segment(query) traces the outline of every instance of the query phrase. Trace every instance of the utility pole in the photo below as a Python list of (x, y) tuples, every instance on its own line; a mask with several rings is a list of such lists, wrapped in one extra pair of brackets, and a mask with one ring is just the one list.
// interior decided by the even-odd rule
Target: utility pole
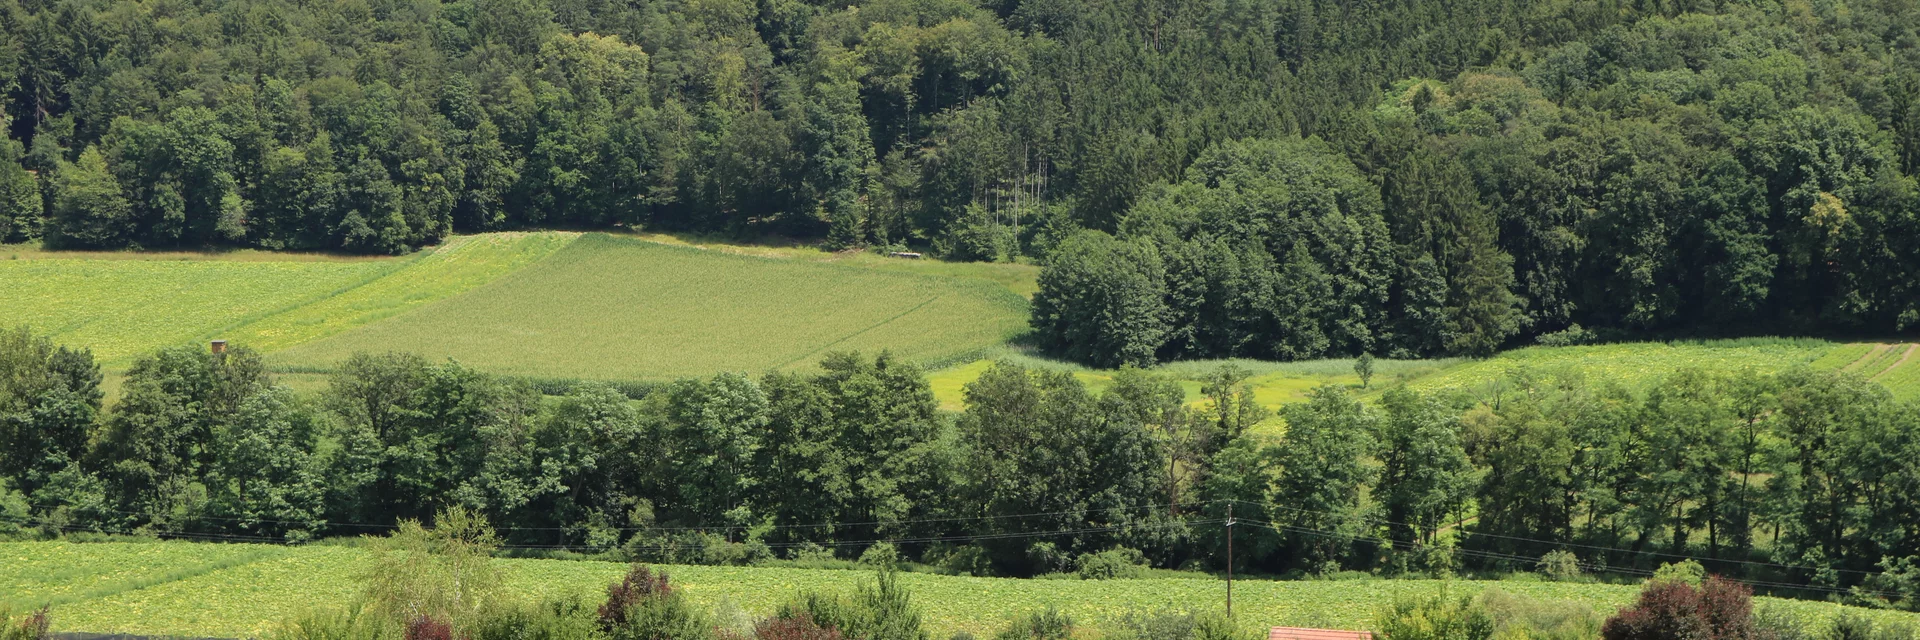
[(1230, 501), (1227, 510), (1227, 517), (1225, 523), (1225, 529), (1227, 536), (1227, 579), (1226, 602), (1226, 613), (1228, 617), (1232, 618), (1233, 568), (1234, 561), (1232, 528), (1235, 523), (1232, 513), (1233, 505)]

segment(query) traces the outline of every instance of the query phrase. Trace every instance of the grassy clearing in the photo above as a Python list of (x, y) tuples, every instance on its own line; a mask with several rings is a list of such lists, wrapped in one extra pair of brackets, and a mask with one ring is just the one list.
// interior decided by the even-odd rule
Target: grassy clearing
[(468, 291), (549, 256), (575, 240), (579, 234), (550, 232), (542, 233), (503, 233), (457, 237), (384, 277), (335, 295), (221, 332), (222, 337), (264, 351), (274, 351), (387, 318)]
[[(1344, 385), (1359, 391), (1361, 380), (1353, 371), (1354, 359), (1346, 358), (1290, 362), (1273, 362), (1241, 359), (1174, 362), (1159, 366), (1154, 370), (1173, 376), (1184, 389), (1188, 403), (1197, 406), (1205, 402), (1202, 392), (1204, 378), (1224, 365), (1235, 367), (1250, 374), (1245, 383), (1253, 387), (1256, 401), (1271, 410), (1277, 410), (1281, 405), (1302, 400), (1311, 389), (1327, 384)], [(957, 411), (964, 408), (964, 386), (976, 380), (998, 359), (1030, 367), (1070, 371), (1092, 391), (1098, 393), (1110, 384), (1114, 373), (1007, 351), (995, 356), (943, 369), (930, 374), (930, 384), (943, 409)], [(1464, 361), (1457, 359), (1403, 360), (1377, 359), (1375, 363), (1376, 372), (1371, 389), (1360, 395), (1368, 397), (1393, 384), (1416, 380)]]
[(775, 239), (753, 244), (743, 244), (694, 234), (638, 233), (630, 236), (653, 242), (749, 256), (791, 259), (921, 275), (986, 280), (1000, 285), (1026, 298), (1031, 298), (1036, 291), (1039, 265), (1016, 263), (951, 262), (931, 259), (907, 259), (890, 257), (869, 251), (828, 252), (813, 246)]
[[(51, 612), (57, 630), (218, 637), (256, 637), (308, 607), (340, 606), (353, 600), (368, 564), (365, 551), (348, 547), (315, 546), (286, 549), (248, 545), (33, 543), (0, 543), (0, 558), (28, 558), (36, 564), (0, 574), (0, 587), (38, 601), (44, 588), (21, 577), (71, 565), (64, 580), (69, 592), (125, 580), (113, 574), (116, 566), (153, 562), (154, 557), (180, 556), (182, 564), (205, 563), (208, 557), (275, 551), (275, 556), (128, 590), (102, 591), (96, 597), (56, 604)], [(903, 574), (902, 579), (939, 637), (957, 631), (990, 632), (1010, 616), (1054, 606), (1084, 624), (1099, 625), (1131, 613), (1220, 607), (1225, 584), (1209, 578), (1164, 578), (1108, 581), (1030, 580)], [(1235, 583), (1235, 607), (1247, 624), (1367, 628), (1378, 609), (1400, 595), (1447, 591), (1465, 596), (1492, 586), (1532, 598), (1584, 602), (1604, 611), (1627, 604), (1638, 590), (1634, 586), (1523, 581), (1254, 581)], [(769, 614), (779, 603), (804, 590), (848, 591), (871, 575), (863, 571), (781, 568), (672, 566), (665, 569), (692, 600), (707, 607), (734, 606), (757, 615)], [(501, 559), (509, 589), (525, 598), (603, 597), (605, 586), (623, 574), (625, 565), (603, 562), (519, 559)], [(1807, 617), (1829, 617), (1845, 609), (1830, 603), (1761, 598), (1761, 608), (1782, 607)], [(1866, 614), (1885, 620), (1920, 620), (1920, 616), (1875, 610)]]
[(0, 326), (28, 325), (64, 344), (88, 347), (108, 368), (123, 366), (136, 356), (160, 347), (201, 339), (216, 331), (312, 303), (372, 280), (401, 267), (412, 259), (268, 261), (226, 260), (216, 256), (172, 259), (84, 259), (65, 257), (37, 259), (0, 260), (0, 290), (6, 291), (7, 304), (0, 305)]
[(322, 372), (355, 351), (412, 351), (433, 358), (452, 358), (488, 371), (532, 377), (655, 380), (733, 371), (805, 368), (829, 350), (891, 351), (913, 360), (940, 361), (999, 345), (1026, 326), (1026, 301), (1002, 287), (978, 280), (934, 277), (804, 261), (760, 258), (591, 233), (540, 261), (462, 295), (280, 352), (270, 360), (283, 369)]
[(1471, 389), (1503, 377), (1516, 370), (1527, 369), (1538, 371), (1573, 371), (1593, 381), (1615, 381), (1635, 390), (1683, 369), (1694, 368), (1728, 372), (1748, 370), (1760, 373), (1774, 373), (1794, 366), (1814, 363), (1841, 345), (1816, 339), (1745, 339), (1696, 342), (1650, 342), (1568, 347), (1532, 347), (1505, 352), (1488, 359), (1468, 362), (1413, 381), (1410, 386), (1421, 390)]

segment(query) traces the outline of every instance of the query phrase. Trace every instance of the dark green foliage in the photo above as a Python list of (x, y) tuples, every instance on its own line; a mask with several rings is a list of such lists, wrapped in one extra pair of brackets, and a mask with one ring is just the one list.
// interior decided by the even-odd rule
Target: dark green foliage
[(1168, 336), (1166, 274), (1159, 252), (1149, 243), (1116, 239), (1100, 231), (1086, 231), (1067, 239), (1052, 251), (1035, 293), (1032, 322), (1045, 346), (1070, 358), (1109, 368), (1123, 364), (1152, 365)]
[(1325, 386), (1313, 390), (1307, 403), (1289, 405), (1281, 412), (1288, 425), (1285, 440), (1269, 451), (1275, 469), (1275, 491), (1280, 503), (1272, 517), (1277, 523), (1296, 528), (1286, 536), (1288, 549), (1300, 566), (1318, 571), (1324, 563), (1340, 561), (1347, 544), (1337, 535), (1350, 532), (1359, 524), (1360, 492), (1374, 474), (1362, 458), (1373, 446), (1379, 417), (1337, 387)]
[[(1155, 524), (1164, 526), (1171, 513), (1138, 508), (1164, 500), (1166, 451), (1149, 426), (1128, 418), (1135, 413), (1115, 390), (1097, 398), (1066, 372), (1027, 369), (1001, 361), (965, 388), (969, 410), (957, 422), (963, 499), (990, 515), (1047, 513), (1060, 515), (1049, 518), (999, 518), (981, 523), (981, 529), (1003, 534), (1117, 527), (1119, 531), (1081, 535), (1053, 540), (1067, 554), (1107, 548), (1121, 542), (1140, 547), (1142, 541), (1161, 541), (1166, 532), (1151, 531)], [(1045, 569), (1029, 565), (1026, 541), (1015, 538), (988, 541), (985, 545), (999, 569), (1024, 575)]]
[(81, 462), (101, 406), (100, 372), (90, 353), (60, 346), (23, 328), (0, 331), (0, 478), (8, 478), (12, 489), (31, 497), (54, 481), (55, 476)]

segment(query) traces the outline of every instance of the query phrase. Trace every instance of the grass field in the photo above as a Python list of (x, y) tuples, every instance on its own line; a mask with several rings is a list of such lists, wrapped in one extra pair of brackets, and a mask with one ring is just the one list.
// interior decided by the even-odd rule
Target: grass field
[(468, 291), (547, 257), (574, 241), (579, 234), (547, 232), (543, 233), (505, 233), (457, 237), (380, 278), (325, 298), (221, 332), (221, 337), (268, 353), (377, 321)]
[[(1354, 359), (1347, 358), (1288, 362), (1270, 362), (1250, 360), (1211, 360), (1168, 363), (1154, 369), (1177, 379), (1189, 403), (1198, 406), (1205, 402), (1202, 392), (1203, 379), (1223, 366), (1235, 367), (1249, 374), (1244, 383), (1253, 386), (1255, 400), (1272, 411), (1283, 404), (1303, 400), (1309, 391), (1324, 384), (1346, 385), (1358, 389), (1362, 382), (1353, 370)], [(1070, 371), (1093, 392), (1098, 393), (1110, 384), (1115, 371), (1095, 370), (1066, 363), (1022, 355), (1008, 350), (987, 358), (936, 371), (929, 375), (931, 385), (943, 409), (958, 410), (964, 407), (964, 387), (975, 380), (998, 360), (1004, 360), (1032, 368), (1044, 368)], [(1375, 363), (1376, 373), (1371, 390), (1363, 392), (1363, 396), (1371, 395), (1390, 385), (1442, 371), (1464, 361), (1457, 359), (1406, 360), (1378, 359)]]
[[(0, 558), (11, 560), (0, 568), (0, 602), (26, 606), (53, 600), (52, 617), (55, 630), (222, 637), (255, 637), (308, 607), (341, 606), (353, 600), (366, 567), (366, 552), (356, 548), (319, 546), (293, 548), (185, 543), (101, 543), (25, 542), (0, 544)], [(1018, 613), (1054, 607), (1084, 624), (1100, 625), (1130, 613), (1219, 607), (1225, 583), (1204, 577), (1106, 581), (1030, 580), (903, 574), (902, 578), (938, 638), (955, 631), (988, 632)], [(1235, 583), (1235, 608), (1244, 624), (1368, 628), (1378, 609), (1400, 594), (1475, 593), (1490, 586), (1533, 598), (1584, 602), (1604, 612), (1628, 603), (1638, 590), (1635, 586), (1524, 581), (1242, 581)], [(673, 566), (665, 569), (694, 602), (710, 607), (733, 606), (761, 616), (801, 590), (850, 591), (868, 572), (817, 569)], [(524, 598), (603, 597), (605, 586), (624, 573), (624, 565), (608, 562), (501, 559), (509, 589)], [(1760, 608), (1781, 607), (1812, 618), (1834, 616), (1844, 608), (1830, 603), (1762, 598)], [(1920, 615), (1859, 610), (1882, 620), (1920, 621)]]
[(280, 351), (269, 359), (275, 366), (297, 370), (325, 370), (355, 351), (411, 351), (436, 359), (452, 358), (484, 370), (534, 377), (657, 380), (727, 371), (755, 372), (808, 366), (829, 350), (890, 351), (922, 362), (948, 359), (999, 345), (1026, 326), (1026, 301), (1006, 288), (984, 280), (936, 277), (807, 261), (753, 257), (591, 233), (540, 261), (466, 293), (404, 314)]
[(97, 359), (111, 369), (156, 348), (198, 340), (214, 332), (322, 300), (406, 266), (411, 259), (262, 261), (150, 256), (153, 259), (36, 258), (0, 260), (0, 290), (6, 291), (6, 304), (0, 306), (0, 326), (28, 325), (62, 343), (91, 348)]

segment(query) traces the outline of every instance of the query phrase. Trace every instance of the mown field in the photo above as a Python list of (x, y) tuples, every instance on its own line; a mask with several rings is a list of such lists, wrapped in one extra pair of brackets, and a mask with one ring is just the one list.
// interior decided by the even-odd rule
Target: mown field
[(1006, 288), (985, 281), (936, 277), (794, 260), (760, 258), (596, 234), (585, 236), (555, 254), (468, 293), (405, 314), (281, 351), (270, 359), (274, 365), (297, 369), (325, 369), (356, 351), (412, 351), (435, 359), (452, 358), (487, 371), (536, 377), (655, 380), (732, 371), (753, 372), (807, 366), (831, 350), (891, 351), (907, 358), (935, 362), (1000, 344), (1026, 326), (1026, 301)]
[[(111, 543), (21, 542), (0, 544), (0, 602), (25, 607), (49, 601), (55, 630), (219, 637), (254, 637), (309, 607), (341, 606), (356, 597), (367, 556), (361, 549), (334, 546), (282, 547), (188, 543)], [(989, 632), (1016, 614), (1052, 606), (1084, 624), (1099, 625), (1133, 613), (1219, 607), (1224, 595), (1224, 582), (1210, 578), (1175, 578), (1103, 581), (1031, 580), (904, 574), (902, 580), (936, 632)], [(1242, 581), (1235, 584), (1235, 609), (1248, 626), (1287, 625), (1369, 628), (1377, 610), (1401, 594), (1451, 593), (1468, 596), (1490, 586), (1532, 598), (1585, 603), (1604, 612), (1628, 603), (1637, 591), (1635, 586), (1514, 581), (1361, 580), (1357, 581)], [(734, 607), (763, 616), (794, 594), (809, 590), (847, 592), (871, 574), (861, 571), (781, 568), (674, 566), (664, 568), (695, 603), (714, 608)], [(517, 559), (500, 559), (509, 590), (523, 598), (602, 597), (605, 586), (622, 575), (625, 565), (605, 562)], [(1761, 598), (1759, 608), (1779, 607), (1810, 617), (1831, 617), (1844, 609), (1831, 603)], [(1920, 621), (1920, 616), (1886, 611), (1856, 610), (1884, 620)]]

